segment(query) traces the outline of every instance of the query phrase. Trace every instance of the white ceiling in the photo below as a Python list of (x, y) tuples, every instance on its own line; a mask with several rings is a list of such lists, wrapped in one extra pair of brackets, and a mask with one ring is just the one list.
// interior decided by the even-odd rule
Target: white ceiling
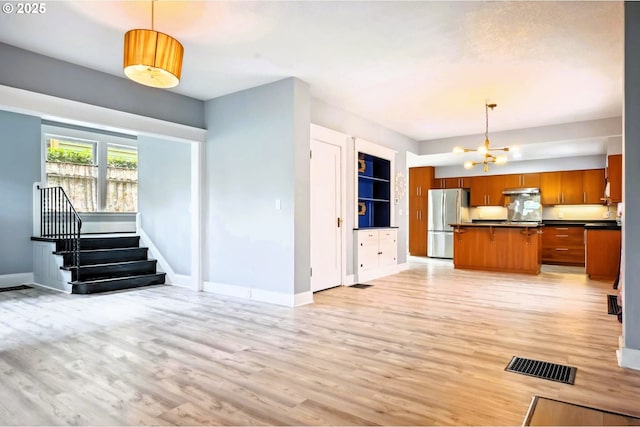
[[(185, 50), (182, 80), (175, 92), (205, 100), (294, 75), (310, 84), (313, 97), (352, 112), (420, 141), (451, 136), (484, 133), (484, 104), (487, 99), (499, 105), (490, 115), (490, 132), (612, 117), (622, 116), (623, 2), (419, 1), (276, 1), (160, 1), (156, 3), (155, 29), (172, 35), (183, 43)], [(0, 14), (0, 38), (2, 42), (122, 77), (123, 34), (131, 28), (150, 28), (150, 1), (50, 1), (43, 16)]]

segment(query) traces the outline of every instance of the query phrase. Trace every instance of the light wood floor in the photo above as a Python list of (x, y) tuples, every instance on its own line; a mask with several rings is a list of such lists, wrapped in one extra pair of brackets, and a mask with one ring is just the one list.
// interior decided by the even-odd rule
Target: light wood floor
[[(38, 289), (0, 293), (0, 425), (133, 425), (137, 424), (314, 425), (521, 425), (533, 394), (640, 417), (640, 372), (618, 368), (615, 353), (621, 328), (614, 316), (607, 315), (606, 295), (612, 292), (609, 283), (586, 280), (579, 270), (547, 269), (537, 277), (453, 270), (450, 262), (413, 263), (410, 271), (372, 282), (371, 289), (336, 288), (315, 294), (315, 304), (294, 309), (160, 286), (125, 292), (86, 296), (61, 294)], [(574, 387), (503, 371), (513, 355), (578, 366)]]

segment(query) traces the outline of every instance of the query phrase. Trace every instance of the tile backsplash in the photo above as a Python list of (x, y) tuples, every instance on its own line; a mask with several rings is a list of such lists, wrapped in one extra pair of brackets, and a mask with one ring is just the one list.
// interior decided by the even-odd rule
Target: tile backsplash
[[(615, 220), (616, 216), (616, 205), (609, 206), (593, 205), (560, 205), (551, 207), (543, 207), (543, 211), (542, 216), (543, 220), (599, 220), (608, 219)], [(491, 206), (486, 207), (478, 207), (470, 209), (470, 213), (471, 219), (498, 220), (507, 220), (507, 210), (505, 207)]]

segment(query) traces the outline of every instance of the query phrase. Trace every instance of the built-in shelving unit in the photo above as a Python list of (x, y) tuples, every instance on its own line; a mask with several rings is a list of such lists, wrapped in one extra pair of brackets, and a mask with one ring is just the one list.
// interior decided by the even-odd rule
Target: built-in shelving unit
[(358, 228), (381, 227), (389, 227), (391, 224), (391, 161), (361, 152), (358, 152)]

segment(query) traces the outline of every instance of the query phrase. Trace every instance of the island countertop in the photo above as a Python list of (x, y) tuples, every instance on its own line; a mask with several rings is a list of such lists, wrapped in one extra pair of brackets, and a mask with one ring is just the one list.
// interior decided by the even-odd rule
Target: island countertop
[(455, 228), (464, 227), (491, 227), (514, 228), (533, 228), (544, 227), (544, 225), (539, 223), (513, 222), (480, 222), (476, 223), (453, 223), (449, 225)]

